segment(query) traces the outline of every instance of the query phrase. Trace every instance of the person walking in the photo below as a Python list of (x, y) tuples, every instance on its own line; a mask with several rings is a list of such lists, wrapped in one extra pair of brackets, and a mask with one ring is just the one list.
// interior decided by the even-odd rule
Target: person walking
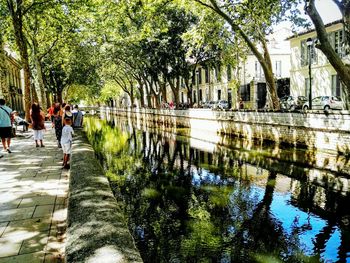
[(61, 107), (59, 103), (56, 103), (55, 106), (53, 113), (53, 124), (55, 131), (56, 138), (58, 142), (58, 147), (61, 148), (61, 142), (60, 144), (62, 133), (62, 115)]
[(83, 123), (83, 113), (79, 110), (78, 105), (75, 105), (73, 111), (72, 110), (73, 116), (73, 127), (76, 128), (81, 128)]
[(36, 145), (36, 147), (39, 147), (39, 142), (40, 140), (40, 145), (41, 147), (45, 147), (44, 143), (43, 145), (43, 141), (45, 126), (45, 116), (43, 112), (43, 111), (40, 110), (40, 108), (39, 104), (35, 103), (31, 105), (32, 106), (30, 114), (31, 119), (32, 123), (32, 128), (34, 132), (34, 138)]
[(73, 112), (72, 114), (71, 109), (69, 105), (66, 105), (64, 109), (64, 112), (62, 116), (62, 126), (66, 125), (65, 124), (65, 119), (71, 119), (71, 120), (73, 124)]
[(4, 99), (0, 99), (0, 135), (3, 147), (3, 151), (6, 152), (11, 153), (10, 144), (11, 144), (12, 126), (12, 109), (5, 105), (5, 101)]
[(61, 143), (64, 156), (63, 157), (63, 168), (68, 169), (70, 168), (70, 164), (69, 163), (70, 157), (72, 150), (72, 138), (74, 134), (74, 131), (72, 127), (71, 128), (72, 120), (73, 119), (67, 118), (63, 120), (65, 124), (62, 130), (62, 132)]
[(53, 103), (50, 108), (47, 109), (48, 114), (47, 115), (51, 122), (53, 128), (54, 125), (53, 122), (53, 112), (55, 107), (55, 103)]

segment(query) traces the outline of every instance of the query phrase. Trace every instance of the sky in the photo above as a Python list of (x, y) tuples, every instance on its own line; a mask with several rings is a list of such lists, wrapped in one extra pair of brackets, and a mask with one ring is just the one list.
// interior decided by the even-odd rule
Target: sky
[(316, 0), (316, 6), (322, 18), (323, 18), (323, 22), (326, 24), (332, 22), (341, 18), (341, 14), (332, 0)]
[[(316, 0), (316, 7), (323, 20), (323, 24), (327, 24), (337, 20), (341, 19), (341, 14), (339, 10), (333, 1), (334, 0)], [(291, 28), (291, 22), (286, 21), (279, 24), (275, 27), (275, 31), (281, 28)], [(303, 13), (306, 20), (310, 21), (311, 27), (310, 29), (314, 28), (313, 24), (310, 19), (308, 15), (304, 13), (304, 4), (303, 4), (299, 6), (302, 15)], [(297, 32), (300, 32), (305, 31), (305, 27), (301, 29), (297, 30)]]

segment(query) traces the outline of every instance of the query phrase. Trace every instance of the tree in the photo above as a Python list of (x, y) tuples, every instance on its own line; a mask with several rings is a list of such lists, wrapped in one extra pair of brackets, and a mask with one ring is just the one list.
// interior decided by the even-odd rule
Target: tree
[(278, 0), (260, 1), (256, 0), (252, 1), (231, 1), (227, 0), (223, 1), (213, 0), (193, 0), (196, 2), (212, 10), (224, 18), (231, 27), (232, 31), (244, 41), (259, 62), (264, 72), (268, 91), (272, 101), (272, 107), (276, 110), (280, 109), (279, 100), (277, 94), (277, 90), (270, 56), (267, 44), (266, 36), (272, 32), (272, 25), (282, 20), (282, 17), (286, 15), (286, 11), (299, 0), (286, 1), (288, 0)]
[[(339, 54), (336, 53), (330, 42), (322, 19), (316, 8), (315, 4), (315, 0), (305, 0), (305, 10), (311, 19), (315, 27), (315, 28), (319, 42), (316, 45), (325, 55), (330, 63), (334, 68), (338, 74), (340, 79), (343, 84), (343, 91), (345, 96), (343, 96), (346, 100), (347, 108), (350, 108), (350, 101), (349, 97), (350, 93), (350, 66), (349, 61), (347, 64), (343, 61)], [(345, 35), (344, 42), (344, 52), (348, 57), (350, 53), (350, 0), (332, 0), (337, 6), (341, 13), (343, 18), (342, 21), (344, 28)]]
[(6, 8), (2, 6), (3, 2), (0, 2), (0, 92), (6, 101), (10, 100), (9, 99), (9, 89), (6, 77), (7, 68), (6, 65), (6, 54), (4, 49), (5, 45), (4, 40), (6, 30), (8, 22), (6, 18), (7, 18), (7, 14), (6, 13), (7, 9)]
[(24, 73), (24, 87), (25, 117), (28, 122), (30, 119), (31, 97), (31, 85), (30, 76), (31, 76), (28, 52), (27, 39), (25, 36), (24, 29), (24, 18), (25, 14), (29, 11), (32, 5), (26, 5), (20, 0), (6, 0), (8, 8), (11, 18), (15, 36), (15, 39), (20, 55)]
[(43, 70), (43, 58), (48, 55), (58, 43), (59, 41), (63, 41), (63, 37), (67, 36), (66, 32), (63, 32), (64, 19), (60, 6), (57, 5), (50, 8), (39, 6), (33, 10), (33, 12), (28, 14), (26, 21), (26, 33), (31, 53), (31, 64), (33, 64), (33, 68), (32, 72), (35, 82), (38, 86), (39, 96), (39, 100), (42, 107), (45, 111), (47, 108), (46, 98), (47, 92), (45, 85)]
[[(221, 80), (221, 70), (223, 65), (229, 65), (238, 69), (240, 67), (234, 67), (239, 63), (240, 59), (243, 59), (248, 52), (245, 44), (237, 40), (237, 39), (227, 27), (223, 18), (214, 12), (208, 9), (199, 8), (194, 6), (186, 7), (196, 16), (197, 20), (187, 32), (181, 37), (184, 39), (187, 51), (187, 56), (192, 63), (188, 63), (188, 69), (183, 72), (184, 74), (185, 84), (188, 91), (188, 95), (191, 95), (196, 83), (195, 80), (196, 70), (199, 65), (215, 70), (215, 76), (217, 80)], [(192, 96), (189, 96), (192, 102)], [(238, 92), (237, 84), (236, 88)]]
[(99, 57), (95, 50), (99, 48), (87, 43), (81, 43), (82, 39), (77, 38), (68, 45), (61, 46), (61, 44), (55, 48), (55, 52), (52, 53), (43, 60), (44, 76), (48, 90), (55, 95), (54, 99), (61, 103), (62, 103), (64, 99), (69, 99), (68, 97), (64, 98), (64, 92), (67, 94), (69, 87), (78, 85), (80, 88), (85, 87), (85, 95), (80, 97), (87, 99), (87, 95), (91, 95), (90, 99), (97, 98), (100, 88), (100, 78), (97, 73), (98, 65), (98, 59)]

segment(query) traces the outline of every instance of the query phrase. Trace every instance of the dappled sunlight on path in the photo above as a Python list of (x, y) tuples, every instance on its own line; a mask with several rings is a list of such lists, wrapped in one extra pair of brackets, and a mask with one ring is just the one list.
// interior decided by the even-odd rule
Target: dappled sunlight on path
[(12, 154), (0, 153), (5, 156), (0, 159), (0, 263), (5, 262), (63, 262), (67, 211), (68, 178), (69, 172), (61, 169), (62, 150), (58, 148), (53, 130), (49, 127), (45, 133), (44, 143), (46, 147), (36, 147), (32, 137), (32, 132), (22, 133), (12, 141)]

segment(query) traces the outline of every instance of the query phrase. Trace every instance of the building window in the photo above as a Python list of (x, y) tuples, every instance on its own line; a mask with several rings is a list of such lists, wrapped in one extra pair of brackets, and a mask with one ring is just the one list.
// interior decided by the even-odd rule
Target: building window
[[(309, 78), (305, 78), (305, 95), (308, 99), (309, 98), (310, 84), (310, 80)], [(311, 85), (313, 85), (313, 78), (311, 78)]]
[(193, 102), (196, 103), (196, 91), (194, 89), (193, 94)]
[[(301, 66), (304, 66), (308, 65), (309, 61), (309, 55), (308, 48), (309, 48), (306, 43), (307, 40), (306, 39), (301, 41)], [(310, 46), (311, 50), (310, 49), (311, 56), (311, 63), (313, 64), (317, 64), (317, 55), (315, 46), (314, 44)], [(313, 37), (313, 43), (315, 43), (315, 39)]]
[(242, 85), (240, 88), (240, 97), (241, 97), (243, 101), (250, 101), (250, 85), (248, 84), (246, 85)]
[(200, 67), (198, 70), (198, 81), (197, 79), (198, 83), (198, 84), (202, 84), (202, 75), (201, 77), (202, 73), (202, 69)]
[(219, 100), (221, 100), (221, 90), (219, 90), (217, 91), (218, 99)]
[(231, 66), (229, 63), (227, 66), (227, 81), (231, 81), (232, 76), (231, 71)]
[(276, 77), (280, 77), (282, 76), (281, 61), (276, 61), (275, 64), (275, 71)]
[(185, 85), (184, 78), (181, 77), (181, 83), (180, 81), (181, 85), (180, 83), (181, 87), (181, 88), (185, 88)]
[(328, 33), (329, 42), (330, 40), (331, 45), (335, 51), (336, 53), (340, 55), (340, 57), (343, 57), (344, 53), (343, 45), (344, 37), (344, 33), (343, 29), (341, 30), (336, 31)]
[(261, 66), (259, 62), (257, 61), (255, 61), (255, 77), (259, 79), (264, 77), (264, 74)]
[(338, 75), (332, 75), (332, 95), (341, 97), (341, 90), (342, 86)]
[(205, 83), (209, 83), (210, 75), (210, 71), (208, 65), (205, 69)]
[(203, 94), (201, 93), (203, 93), (201, 88), (199, 91), (199, 101), (202, 101), (203, 99)]

